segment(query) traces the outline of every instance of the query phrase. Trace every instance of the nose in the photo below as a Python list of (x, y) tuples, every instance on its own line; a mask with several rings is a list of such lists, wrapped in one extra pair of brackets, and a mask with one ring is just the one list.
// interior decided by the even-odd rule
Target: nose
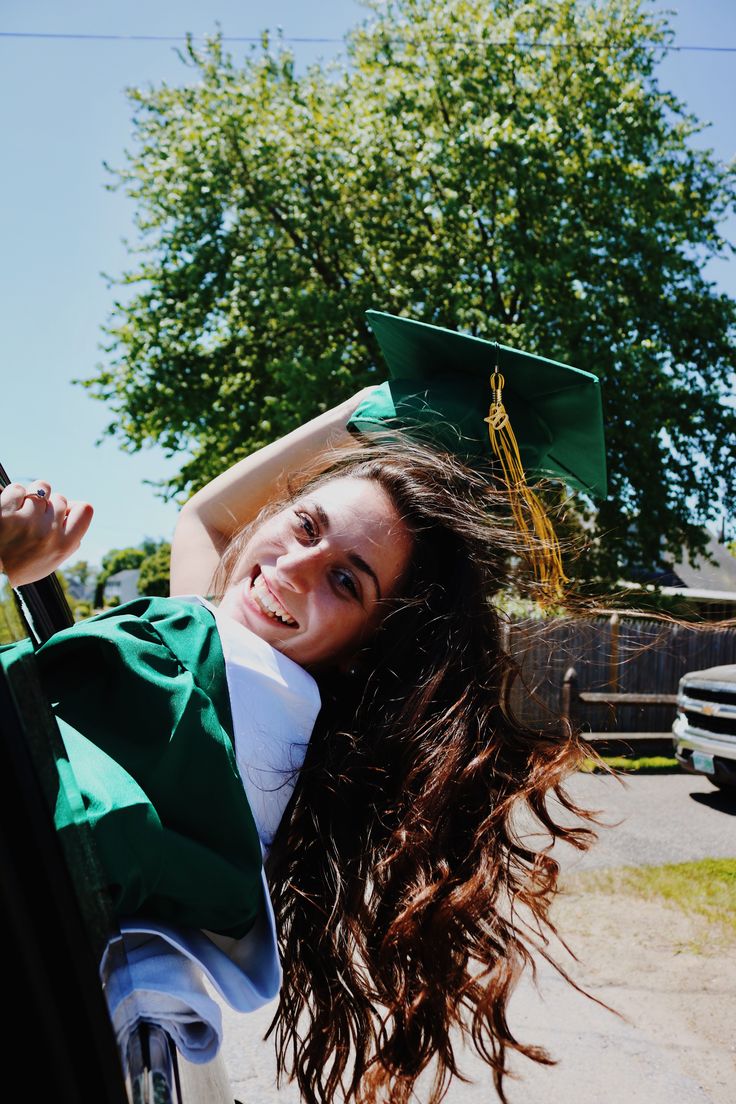
[(277, 558), (276, 565), (276, 578), (281, 585), (297, 592), (304, 592), (313, 587), (319, 574), (323, 568), (327, 553), (326, 545), (321, 542), (313, 546), (306, 546), (298, 543), (288, 549)]

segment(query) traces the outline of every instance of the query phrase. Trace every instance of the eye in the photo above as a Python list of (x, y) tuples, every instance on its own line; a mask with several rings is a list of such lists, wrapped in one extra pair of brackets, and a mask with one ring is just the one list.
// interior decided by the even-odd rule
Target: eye
[(339, 569), (334, 572), (334, 576), (336, 580), (338, 587), (347, 591), (354, 597), (360, 599), (359, 591), (353, 576), (349, 571)]
[(298, 524), (298, 526), (301, 531), (300, 535), (306, 544), (314, 544), (319, 538), (319, 531), (312, 517), (307, 512), (296, 510), (295, 514)]

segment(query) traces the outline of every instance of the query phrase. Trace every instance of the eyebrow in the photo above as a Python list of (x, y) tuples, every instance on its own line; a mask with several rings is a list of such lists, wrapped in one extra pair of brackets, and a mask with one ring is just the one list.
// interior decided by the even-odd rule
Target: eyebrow
[[(374, 570), (366, 560), (358, 553), (354, 551), (347, 552), (348, 560), (357, 568), (369, 576), (372, 580), (374, 584), (378, 599), (382, 599), (381, 587), (377, 576)], [(330, 519), (323, 507), (316, 502), (312, 502), (312, 507), (318, 519), (321, 526), (325, 531), (329, 531), (330, 525)]]

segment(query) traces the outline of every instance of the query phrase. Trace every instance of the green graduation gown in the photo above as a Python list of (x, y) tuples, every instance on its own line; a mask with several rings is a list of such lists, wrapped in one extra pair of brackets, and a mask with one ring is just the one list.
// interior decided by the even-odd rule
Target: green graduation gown
[[(261, 845), (236, 763), (224, 660), (214, 616), (205, 606), (168, 598), (140, 598), (64, 629), (35, 650), (38, 673), (60, 731), (67, 759), (57, 762), (61, 793), (54, 812), (58, 832), (72, 831), (81, 818), (89, 825), (117, 915), (143, 914), (167, 922), (208, 929), (239, 938), (251, 928), (262, 902)], [(0, 663), (11, 663), (14, 649), (30, 649), (29, 641), (0, 648)]]

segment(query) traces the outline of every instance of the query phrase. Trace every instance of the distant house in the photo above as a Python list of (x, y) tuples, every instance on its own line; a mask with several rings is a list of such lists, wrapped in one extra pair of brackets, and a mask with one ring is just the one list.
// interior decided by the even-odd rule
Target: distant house
[(66, 579), (66, 583), (70, 596), (76, 601), (89, 602), (91, 605), (94, 601), (97, 574), (91, 574), (83, 584), (74, 579)]
[(112, 599), (117, 599), (121, 605), (138, 597), (138, 581), (140, 573), (140, 568), (122, 570), (108, 577), (105, 583), (103, 595), (105, 604), (110, 604)]
[(718, 536), (709, 531), (707, 550), (710, 560), (700, 558), (694, 566), (686, 558), (672, 563), (666, 575), (657, 580), (661, 592), (666, 595), (680, 596), (687, 599), (695, 606), (702, 617), (708, 620), (720, 620), (736, 617), (736, 558)]
[(686, 562), (679, 562), (674, 565), (674, 571), (683, 587), (703, 589), (712, 592), (727, 591), (736, 595), (736, 556), (730, 552), (729, 548), (712, 533), (709, 535), (708, 552), (714, 562), (700, 561), (696, 567)]

